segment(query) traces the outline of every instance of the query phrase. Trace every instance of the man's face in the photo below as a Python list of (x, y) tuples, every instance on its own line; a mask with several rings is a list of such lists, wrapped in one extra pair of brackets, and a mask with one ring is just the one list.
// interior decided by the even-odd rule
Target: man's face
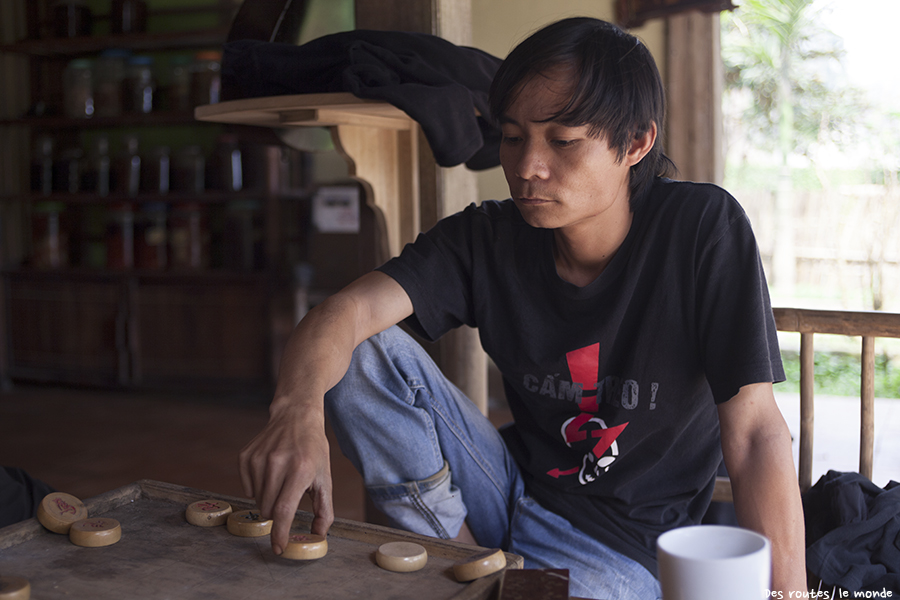
[(500, 160), (514, 201), (527, 222), (533, 226), (554, 229), (597, 224), (602, 225), (605, 219), (621, 219), (629, 217), (629, 168), (634, 163), (628, 154), (621, 162), (603, 136), (591, 137), (588, 126), (571, 127), (546, 119), (560, 110), (569, 99), (571, 85), (568, 71), (560, 68), (527, 80), (501, 119), (502, 141), (500, 151)]

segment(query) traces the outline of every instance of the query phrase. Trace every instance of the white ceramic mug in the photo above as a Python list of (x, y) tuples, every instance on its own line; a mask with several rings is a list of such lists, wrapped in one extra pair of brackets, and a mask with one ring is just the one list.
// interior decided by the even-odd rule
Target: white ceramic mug
[(771, 549), (769, 540), (756, 532), (736, 527), (713, 525), (698, 525), (669, 530), (657, 539), (657, 554), (661, 587), (664, 600), (762, 600), (769, 597), (771, 577)]

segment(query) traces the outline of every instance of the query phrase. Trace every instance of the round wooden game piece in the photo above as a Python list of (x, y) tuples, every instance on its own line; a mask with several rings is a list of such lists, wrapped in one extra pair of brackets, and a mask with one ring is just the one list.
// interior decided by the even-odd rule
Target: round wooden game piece
[(504, 552), (499, 549), (495, 549), (478, 553), (454, 565), (453, 570), (456, 579), (461, 582), (466, 582), (486, 576), (496, 572), (502, 569), (506, 566), (506, 558)]
[(2, 576), (0, 579), (0, 600), (29, 600), (31, 589), (30, 583), (25, 578), (14, 576)]
[(320, 535), (308, 533), (293, 533), (289, 535), (287, 546), (286, 545), (281, 556), (285, 558), (296, 560), (312, 560), (324, 557), (327, 553), (328, 546), (326, 538)]
[(37, 517), (40, 523), (49, 530), (56, 533), (67, 534), (72, 523), (87, 518), (88, 512), (85, 506), (81, 500), (69, 494), (60, 492), (53, 492), (43, 498), (37, 509)]
[(102, 547), (114, 544), (121, 539), (122, 531), (120, 523), (116, 519), (96, 517), (81, 520), (72, 524), (69, 533), (70, 540), (73, 544), (84, 547)]
[(230, 504), (223, 501), (209, 499), (192, 503), (186, 508), (185, 515), (187, 521), (194, 525), (204, 527), (211, 527), (224, 525), (232, 512), (232, 508)]
[(232, 512), (227, 518), (227, 530), (234, 535), (242, 537), (262, 537), (270, 534), (273, 523), (272, 520), (263, 520), (258, 510), (242, 510), (244, 511)]
[(410, 542), (390, 542), (381, 545), (376, 552), (376, 563), (381, 567), (387, 570), (397, 572), (412, 572), (423, 568), (427, 562), (427, 551), (423, 546)]

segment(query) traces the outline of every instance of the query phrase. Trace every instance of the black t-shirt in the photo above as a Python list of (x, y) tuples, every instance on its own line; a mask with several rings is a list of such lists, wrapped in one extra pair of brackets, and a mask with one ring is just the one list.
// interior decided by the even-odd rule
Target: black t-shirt
[(655, 572), (655, 539), (664, 530), (698, 522), (708, 506), (721, 453), (716, 404), (731, 399), (743, 385), (784, 379), (773, 316), (757, 246), (745, 213), (732, 197), (716, 186), (659, 179), (635, 214), (627, 238), (599, 278), (581, 288), (559, 278), (553, 258), (553, 231), (528, 226), (512, 201), (481, 203), (443, 220), (379, 269), (403, 285), (416, 310), (408, 323), (431, 341), (462, 324), (477, 327), (484, 349), (500, 369), (515, 425), (503, 434), (525, 476), (529, 494), (588, 533)]

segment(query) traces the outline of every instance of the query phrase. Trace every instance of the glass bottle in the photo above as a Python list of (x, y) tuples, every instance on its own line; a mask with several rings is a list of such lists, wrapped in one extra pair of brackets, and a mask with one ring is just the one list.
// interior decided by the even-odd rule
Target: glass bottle
[(141, 189), (147, 192), (159, 194), (167, 194), (170, 189), (170, 178), (171, 174), (170, 163), (170, 152), (168, 147), (164, 146), (158, 146), (141, 158)]
[(145, 32), (147, 28), (147, 3), (143, 0), (112, 0), (110, 14), (110, 29), (113, 34), (128, 34)]
[(54, 159), (53, 176), (53, 190), (57, 192), (78, 193), (81, 189), (81, 182), (84, 157), (83, 150), (79, 147), (71, 147), (63, 149)]
[(94, 141), (87, 166), (82, 181), (82, 189), (96, 194), (105, 197), (109, 195), (111, 188), (111, 161), (109, 153), (109, 138), (105, 135), (99, 135)]
[(172, 189), (180, 192), (201, 193), (205, 190), (205, 157), (200, 147), (196, 145), (191, 145), (181, 148), (175, 155), (172, 167)]
[(56, 37), (78, 37), (91, 35), (92, 14), (90, 9), (83, 0), (58, 0), (52, 7), (53, 30)]
[(123, 150), (116, 160), (114, 167), (114, 189), (119, 193), (130, 196), (136, 196), (140, 190), (141, 170), (141, 157), (139, 153), (139, 138), (135, 135), (128, 135), (123, 140)]
[(134, 265), (134, 213), (131, 203), (121, 202), (109, 206), (106, 240), (107, 246), (107, 268), (115, 270), (131, 269)]
[(94, 115), (93, 72), (93, 62), (89, 59), (76, 59), (69, 62), (64, 70), (63, 82), (64, 111), (66, 116), (74, 118), (89, 118)]
[(31, 172), (31, 191), (45, 195), (50, 195), (53, 191), (53, 166), (54, 148), (55, 142), (53, 137), (48, 135), (38, 137), (35, 141), (34, 154), (32, 161)]

